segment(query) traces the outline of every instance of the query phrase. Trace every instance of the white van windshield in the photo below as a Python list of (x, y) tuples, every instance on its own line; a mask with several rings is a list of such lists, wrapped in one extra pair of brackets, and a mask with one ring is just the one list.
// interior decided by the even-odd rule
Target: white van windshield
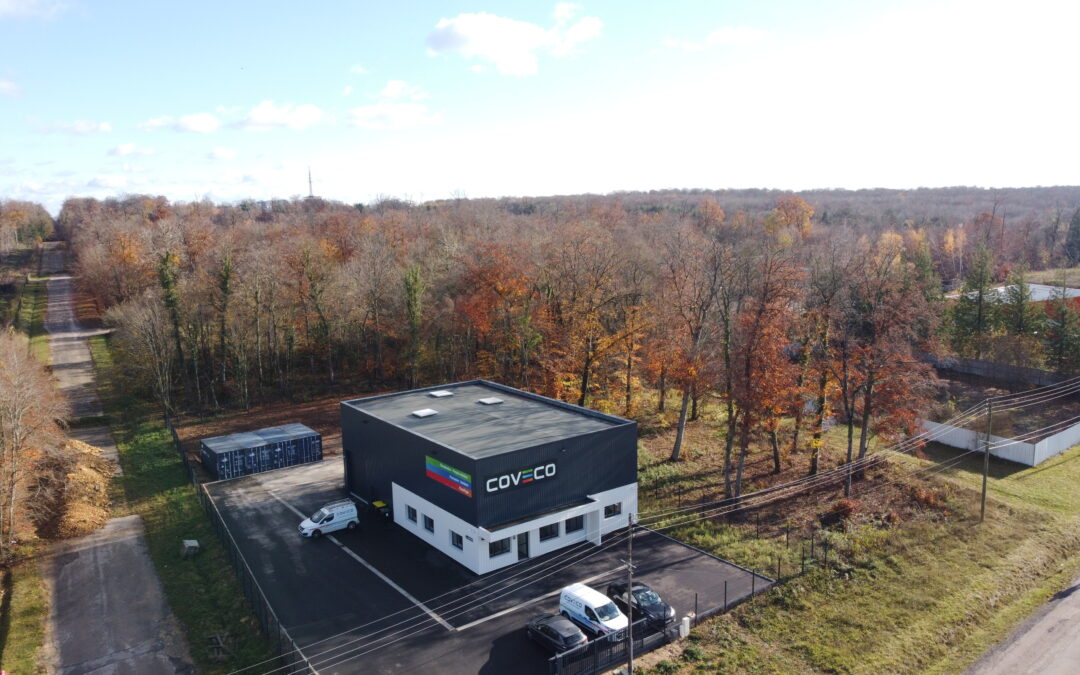
[(614, 619), (619, 615), (619, 611), (614, 603), (610, 602), (596, 609), (596, 613), (601, 621), (608, 621)]
[(321, 508), (310, 517), (311, 522), (317, 524), (321, 523), (325, 519), (328, 514), (322, 509)]

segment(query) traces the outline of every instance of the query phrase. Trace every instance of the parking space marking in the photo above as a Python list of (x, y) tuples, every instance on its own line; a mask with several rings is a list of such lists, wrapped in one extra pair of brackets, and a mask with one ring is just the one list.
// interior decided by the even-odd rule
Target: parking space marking
[[(502, 616), (519, 610), (547, 599), (553, 596), (557, 596), (561, 593), (561, 589), (537, 597), (528, 601), (492, 614), (459, 627), (452, 630), (459, 632)], [(620, 570), (620, 568), (616, 568), (606, 572), (595, 575), (581, 581), (581, 583), (587, 584), (610, 575)]]
[[(327, 539), (336, 545), (343, 551), (370, 571), (431, 617), (448, 631), (453, 631), (454, 627), (425, 605), (345, 545), (332, 535), (325, 535)], [(293, 512), (302, 519), (307, 518), (307, 516), (270, 490), (266, 490), (272, 497)]]

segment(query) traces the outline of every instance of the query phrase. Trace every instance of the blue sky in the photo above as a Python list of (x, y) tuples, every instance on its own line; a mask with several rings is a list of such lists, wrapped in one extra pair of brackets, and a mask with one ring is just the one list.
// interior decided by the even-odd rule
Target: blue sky
[(1079, 148), (1076, 36), (1080, 2), (950, 0), (898, 2), (847, 1), (495, 2), (158, 2), (107, 0), (0, 0), (0, 198), (31, 199), (56, 210), (65, 197), (150, 193), (176, 200), (291, 197), (306, 194), (309, 165), (317, 194), (352, 203), (387, 195), (417, 200), (457, 196), (539, 195), (671, 188), (1001, 186), (1077, 184)]

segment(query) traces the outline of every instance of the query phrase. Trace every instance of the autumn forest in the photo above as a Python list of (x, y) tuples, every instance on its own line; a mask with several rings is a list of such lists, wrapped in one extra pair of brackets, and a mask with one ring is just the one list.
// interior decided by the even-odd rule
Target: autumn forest
[[(1063, 301), (1033, 310), (1025, 276), (1039, 270), (1070, 267), (1080, 258), (1080, 188), (1046, 188), (997, 191), (953, 188), (909, 191), (677, 191), (531, 199), (451, 200), (418, 204), (387, 198), (363, 206), (311, 198), (234, 204), (170, 203), (165, 198), (68, 199), (55, 223), (56, 235), (69, 241), (82, 290), (99, 305), (132, 381), (172, 413), (200, 413), (336, 392), (345, 396), (483, 377), (636, 419), (644, 432), (670, 424), (678, 429), (670, 458), (679, 459), (683, 425), (709, 408), (724, 421), (725, 492), (738, 496), (747, 455), (769, 453), (778, 471), (782, 454), (805, 452), (806, 472), (816, 473), (822, 434), (832, 420), (847, 425), (849, 454), (863, 456), (874, 434), (890, 440), (910, 431), (933, 394), (928, 354), (958, 354), (1068, 371), (1080, 364), (1080, 327), (1072, 304)], [(9, 202), (2, 208), (10, 239), (50, 236), (37, 211)], [(986, 291), (1008, 281), (1021, 291), (1002, 301)]]

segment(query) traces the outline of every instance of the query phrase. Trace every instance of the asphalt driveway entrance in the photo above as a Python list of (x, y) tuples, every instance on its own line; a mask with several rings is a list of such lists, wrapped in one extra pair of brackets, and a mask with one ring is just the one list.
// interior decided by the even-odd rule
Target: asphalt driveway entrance
[[(583, 582), (600, 589), (624, 573), (625, 533), (610, 534), (599, 547), (586, 542), (479, 577), (399, 527), (362, 512), (362, 528), (308, 540), (297, 535), (298, 522), (326, 502), (343, 497), (343, 466), (339, 458), (205, 485), (206, 489), (278, 617), (318, 673), (438, 672), (443, 673), (547, 673), (547, 654), (527, 639), (524, 626), (536, 614), (557, 611), (559, 589), (573, 582)], [(674, 606), (680, 617), (694, 610), (695, 593), (701, 611), (724, 603), (725, 580), (731, 605), (771, 581), (653, 532), (640, 532), (634, 537), (635, 578), (649, 584)]]

